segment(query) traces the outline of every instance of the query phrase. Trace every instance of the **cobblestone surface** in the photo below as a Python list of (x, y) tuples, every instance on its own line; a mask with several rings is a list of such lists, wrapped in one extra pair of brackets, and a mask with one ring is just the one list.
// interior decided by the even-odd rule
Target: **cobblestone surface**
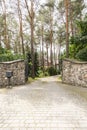
[[(52, 78), (44, 78), (40, 80), (34, 82), (30, 84), (28, 84), (24, 86), (15, 87), (11, 89), (1, 89), (0, 92), (0, 130), (87, 130), (87, 101), (84, 97), (80, 95), (78, 91), (80, 88), (76, 88), (76, 92), (74, 86), (70, 86), (66, 85), (56, 82), (56, 78), (54, 77)], [(85, 88), (81, 88), (82, 89), (82, 93), (84, 93), (84, 91), (87, 91)]]

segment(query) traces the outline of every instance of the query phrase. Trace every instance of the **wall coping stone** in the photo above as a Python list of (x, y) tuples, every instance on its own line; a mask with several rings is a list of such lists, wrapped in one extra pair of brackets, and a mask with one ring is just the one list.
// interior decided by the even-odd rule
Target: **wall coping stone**
[(8, 61), (4, 62), (0, 62), (0, 64), (12, 64), (18, 62), (24, 62), (24, 60), (23, 59), (19, 59), (19, 60)]
[(85, 61), (78, 61), (74, 59), (72, 59), (64, 58), (63, 61), (68, 61), (75, 64), (87, 64), (87, 62)]

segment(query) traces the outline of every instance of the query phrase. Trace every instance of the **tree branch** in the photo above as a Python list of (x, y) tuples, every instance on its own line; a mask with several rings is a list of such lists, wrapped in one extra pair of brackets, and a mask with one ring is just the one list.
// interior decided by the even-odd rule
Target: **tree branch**
[(27, 9), (29, 16), (30, 18), (31, 16), (31, 14), (29, 8), (27, 1), (28, 0), (25, 0), (25, 2)]

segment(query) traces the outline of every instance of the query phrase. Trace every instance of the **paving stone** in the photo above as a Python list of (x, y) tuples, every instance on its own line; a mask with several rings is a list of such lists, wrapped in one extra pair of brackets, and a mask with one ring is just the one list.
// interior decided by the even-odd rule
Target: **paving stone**
[(19, 128), (12, 128), (12, 130), (22, 130)]
[(24, 85), (25, 86), (13, 87), (11, 90), (7, 89), (1, 89), (0, 92), (0, 130), (87, 130), (87, 100), (83, 97), (81, 95), (83, 95), (87, 90), (87, 89), (81, 87), (82, 93), (80, 96), (79, 92), (79, 90), (80, 88), (76, 88), (71, 86), (59, 83), (56, 82), (57, 78), (53, 77), (47, 78), (43, 78), (30, 84)]
[(27, 130), (35, 130), (35, 128), (27, 128)]

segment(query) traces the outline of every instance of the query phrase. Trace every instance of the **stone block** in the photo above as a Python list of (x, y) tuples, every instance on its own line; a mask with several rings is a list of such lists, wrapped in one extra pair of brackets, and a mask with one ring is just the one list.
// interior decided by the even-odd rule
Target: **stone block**
[(83, 86), (87, 87), (87, 62), (80, 62), (72, 61), (68, 59), (64, 59), (63, 63), (63, 67), (61, 68), (63, 68), (62, 73), (62, 77), (63, 75), (62, 80), (64, 83), (68, 83), (74, 85)]
[(24, 60), (16, 60), (18, 61), (5, 62), (1, 62), (0, 65), (0, 87), (3, 86), (7, 86), (8, 84), (8, 78), (6, 76), (6, 72), (8, 71), (12, 71), (13, 72), (13, 76), (11, 78), (11, 84), (14, 85), (18, 85), (26, 83), (25, 82), (25, 64)]

